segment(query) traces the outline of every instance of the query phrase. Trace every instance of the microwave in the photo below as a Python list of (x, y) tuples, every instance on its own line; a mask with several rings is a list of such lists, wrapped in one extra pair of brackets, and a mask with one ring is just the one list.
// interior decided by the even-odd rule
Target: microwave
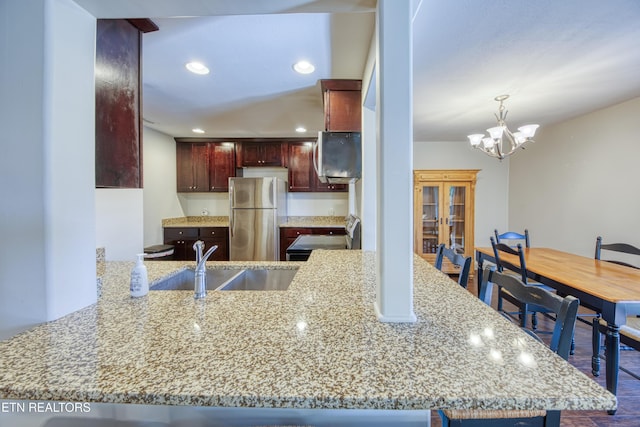
[(314, 167), (321, 182), (325, 183), (340, 184), (351, 183), (361, 178), (362, 162), (361, 132), (338, 132), (320, 131), (313, 152)]

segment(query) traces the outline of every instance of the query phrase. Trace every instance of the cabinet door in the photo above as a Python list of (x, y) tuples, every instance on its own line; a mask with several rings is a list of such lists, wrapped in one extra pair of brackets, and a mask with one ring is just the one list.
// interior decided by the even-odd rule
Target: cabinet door
[(260, 147), (261, 143), (247, 142), (242, 142), (239, 147), (240, 155), (241, 158), (240, 167), (255, 166), (261, 166), (261, 149)]
[(302, 142), (304, 143), (288, 143), (288, 166), (289, 192), (308, 192), (313, 191), (313, 179), (317, 179), (313, 166), (312, 153), (313, 147), (311, 143)]
[(325, 127), (327, 131), (361, 131), (361, 91), (349, 90), (330, 90), (325, 93)]
[(415, 234), (414, 251), (423, 257), (431, 260), (435, 260), (435, 254), (438, 246), (441, 241), (442, 228), (443, 219), (442, 214), (442, 192), (443, 188), (442, 184), (434, 183), (416, 184), (414, 198), (414, 226)]
[(283, 166), (282, 155), (282, 150), (281, 143), (262, 143), (261, 146), (262, 151), (261, 166)]
[(194, 183), (194, 187), (193, 191), (198, 192), (207, 192), (209, 189), (209, 148), (207, 143), (196, 143), (192, 145), (192, 155)]
[(228, 227), (202, 227), (199, 232), (200, 238), (205, 244), (205, 250), (208, 250), (212, 246), (217, 244), (218, 249), (212, 254), (210, 260), (215, 261), (229, 261), (228, 234)]
[(208, 191), (209, 183), (209, 152), (207, 143), (176, 143), (177, 174), (177, 192), (204, 192)]
[(228, 178), (235, 176), (235, 154), (234, 143), (211, 143), (209, 149), (209, 191), (216, 192), (228, 192)]
[(198, 237), (198, 229), (189, 227), (185, 228), (178, 228), (171, 227), (167, 228), (164, 228), (164, 244), (174, 245), (174, 251), (173, 260), (195, 260), (195, 253), (193, 250), (193, 245)]
[(471, 243), (468, 238), (470, 232), (469, 225), (471, 221), (469, 205), (470, 184), (462, 183), (447, 183), (444, 188), (446, 218), (445, 219), (444, 238), (442, 242), (454, 249), (457, 253), (464, 254), (471, 254), (473, 249)]
[(177, 143), (176, 146), (177, 174), (177, 192), (185, 192), (192, 191), (193, 183), (192, 161), (191, 156), (191, 145), (187, 144)]

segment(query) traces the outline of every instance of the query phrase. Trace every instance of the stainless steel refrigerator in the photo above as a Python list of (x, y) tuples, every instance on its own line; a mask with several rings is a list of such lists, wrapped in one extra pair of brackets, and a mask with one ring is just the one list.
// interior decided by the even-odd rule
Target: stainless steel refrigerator
[(287, 182), (275, 177), (262, 177), (258, 178), (229, 178), (230, 213), (229, 220), (229, 227), (230, 261), (265, 261), (279, 260), (280, 256), (279, 243), (279, 227), (281, 223), (286, 222), (287, 216), (286, 200), (287, 196)]

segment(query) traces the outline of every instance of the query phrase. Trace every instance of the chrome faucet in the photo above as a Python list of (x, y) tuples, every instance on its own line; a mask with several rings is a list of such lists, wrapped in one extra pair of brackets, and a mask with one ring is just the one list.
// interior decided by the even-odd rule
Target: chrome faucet
[(208, 249), (208, 250), (203, 256), (203, 250), (205, 246), (204, 241), (199, 240), (194, 243), (193, 248), (196, 253), (196, 267), (195, 272), (194, 295), (194, 299), (203, 299), (206, 295), (206, 261), (215, 250), (217, 250), (218, 246), (214, 245)]

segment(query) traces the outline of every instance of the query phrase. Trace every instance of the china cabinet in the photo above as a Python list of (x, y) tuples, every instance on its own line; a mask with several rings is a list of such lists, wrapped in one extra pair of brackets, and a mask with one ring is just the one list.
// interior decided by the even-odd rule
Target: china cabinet
[[(429, 262), (434, 263), (438, 245), (442, 243), (465, 256), (473, 256), (474, 246), (474, 198), (477, 170), (414, 170), (414, 251)], [(443, 270), (448, 273), (456, 274), (453, 266), (444, 265)]]

